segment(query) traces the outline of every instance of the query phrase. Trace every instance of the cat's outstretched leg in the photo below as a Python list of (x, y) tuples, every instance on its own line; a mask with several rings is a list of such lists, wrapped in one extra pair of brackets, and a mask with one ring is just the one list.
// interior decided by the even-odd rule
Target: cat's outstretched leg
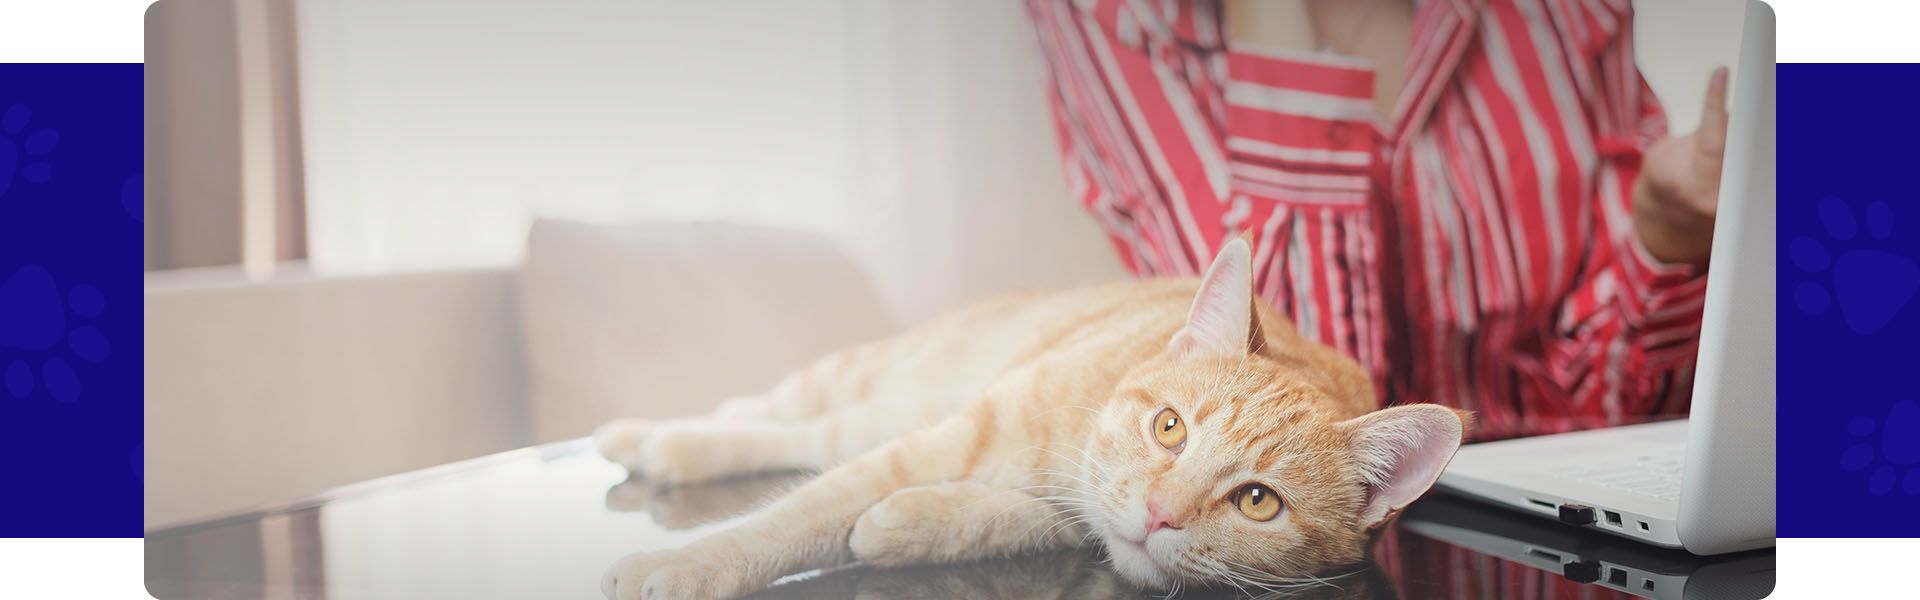
[(634, 469), (639, 462), (645, 445), (655, 432), (665, 428), (692, 423), (712, 422), (729, 423), (774, 423), (773, 415), (778, 414), (774, 401), (768, 396), (742, 396), (723, 401), (711, 415), (672, 419), (653, 419), (637, 418), (619, 419), (606, 423), (595, 430), (592, 435), (600, 454), (612, 461)]
[(602, 450), (607, 456), (650, 481), (672, 483), (702, 481), (737, 475), (786, 470), (816, 470), (834, 467), (902, 435), (927, 427), (947, 413), (939, 403), (901, 399), (845, 409), (798, 422), (785, 422), (719, 418), (667, 421), (652, 425), (644, 438), (611, 452), (603, 440)]
[(899, 489), (962, 477), (978, 463), (995, 424), (990, 414), (954, 418), (894, 440), (807, 483), (735, 526), (701, 539), (680, 550), (632, 555), (616, 561), (601, 581), (607, 597), (620, 600), (737, 597), (762, 588), (783, 575), (843, 564), (853, 558), (846, 541), (855, 522), (866, 509)]
[(767, 393), (735, 397), (720, 403), (712, 414), (694, 417), (663, 419), (630, 418), (612, 421), (596, 429), (593, 436), (600, 453), (613, 461), (633, 468), (641, 459), (642, 451), (656, 432), (678, 425), (701, 422), (739, 423), (756, 422), (792, 424), (823, 416), (837, 409), (863, 403), (873, 395), (871, 381), (879, 376), (880, 360), (888, 342), (874, 342), (830, 354), (786, 376)]
[(887, 567), (964, 562), (1028, 553), (1054, 551), (1078, 546), (1087, 531), (1075, 508), (1082, 500), (1057, 499), (1020, 490), (961, 480), (907, 488), (895, 492), (864, 512), (853, 528), (848, 544), (857, 561), (870, 565)]

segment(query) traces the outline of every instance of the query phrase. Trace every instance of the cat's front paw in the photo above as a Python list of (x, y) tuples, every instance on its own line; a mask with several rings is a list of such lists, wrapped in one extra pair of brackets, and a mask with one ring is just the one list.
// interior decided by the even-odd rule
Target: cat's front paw
[(638, 471), (643, 468), (644, 446), (658, 426), (657, 422), (644, 419), (623, 419), (610, 422), (596, 429), (592, 436), (597, 449), (602, 456), (633, 471)]
[(752, 591), (744, 588), (736, 573), (729, 572), (727, 561), (691, 559), (682, 553), (640, 553), (625, 557), (615, 562), (602, 577), (601, 590), (608, 600), (658, 600), (700, 598), (735, 598)]
[(952, 521), (954, 509), (964, 502), (963, 487), (949, 483), (903, 489), (894, 493), (866, 510), (857, 521), (848, 539), (849, 548), (860, 562), (874, 566), (899, 566), (935, 560), (944, 553), (938, 549), (954, 532), (946, 530), (955, 525)]
[(859, 561), (868, 565), (888, 567), (918, 564), (962, 562), (987, 557), (1078, 546), (1086, 531), (1069, 514), (1038, 497), (1020, 491), (973, 482), (960, 481), (905, 488), (895, 492), (867, 509), (857, 520), (848, 538), (849, 549)]
[(612, 422), (598, 428), (593, 436), (600, 453), (609, 460), (625, 467), (637, 476), (656, 483), (684, 483), (708, 480), (738, 473), (727, 461), (730, 456), (729, 449), (713, 447), (707, 424), (684, 421), (654, 421), (642, 419), (626, 419)]

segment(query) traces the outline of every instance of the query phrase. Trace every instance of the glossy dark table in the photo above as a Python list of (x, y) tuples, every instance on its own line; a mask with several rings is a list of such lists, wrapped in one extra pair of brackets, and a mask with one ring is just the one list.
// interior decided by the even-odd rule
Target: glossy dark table
[[(629, 479), (625, 470), (598, 459), (584, 440), (515, 451), (350, 486), (311, 498), (149, 533), (145, 545), (149, 591), (163, 599), (599, 598), (598, 578), (609, 563), (630, 552), (680, 547), (808, 478), (806, 474), (771, 475), (696, 486), (667, 487)], [(1318, 587), (1244, 592), (1292, 598), (1759, 598), (1771, 591), (1774, 576), (1771, 550), (1705, 558), (1648, 547), (1532, 517), (1432, 495), (1407, 513), (1376, 545), (1373, 561)], [(1162, 597), (1134, 589), (1104, 568), (1097, 549), (976, 564), (883, 571), (855, 567), (786, 578), (760, 595), (769, 598), (1067, 598)], [(1231, 589), (1188, 591), (1179, 597), (1239, 597), (1247, 594)]]

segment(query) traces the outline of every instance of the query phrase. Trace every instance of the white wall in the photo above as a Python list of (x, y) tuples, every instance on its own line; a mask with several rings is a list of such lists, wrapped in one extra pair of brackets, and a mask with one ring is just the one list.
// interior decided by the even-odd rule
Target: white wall
[(1743, 0), (1635, 0), (1635, 50), (1641, 71), (1662, 101), (1668, 113), (1670, 128), (1675, 134), (1691, 131), (1698, 123), (1708, 76), (1714, 68), (1724, 66), (1732, 69), (1736, 67), (1744, 13)]
[(519, 257), (519, 231), (530, 214), (587, 218), (732, 216), (781, 222), (828, 223), (837, 217), (808, 207), (837, 203), (846, 196), (850, 124), (844, 20), (835, 2), (529, 2), (518, 0), (310, 0), (303, 3), (301, 37), (312, 170), (316, 262), (328, 269), (383, 269), (438, 266), (451, 262), (504, 263)]
[(845, 241), (876, 275), (898, 314), (911, 319), (1000, 288), (1118, 276), (1119, 268), (1094, 226), (1064, 194), (1024, 12), (1018, 2), (842, 0), (728, 1), (304, 0), (301, 34), (313, 264), (321, 272), (432, 268), (461, 264), (507, 264), (519, 259), (529, 219), (542, 216), (598, 220), (719, 218), (821, 231)]

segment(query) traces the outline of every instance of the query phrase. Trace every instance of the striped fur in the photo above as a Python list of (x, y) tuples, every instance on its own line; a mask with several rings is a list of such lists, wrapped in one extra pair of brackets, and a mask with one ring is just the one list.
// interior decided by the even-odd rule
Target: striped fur
[[(602, 453), (651, 479), (680, 483), (791, 467), (826, 471), (735, 526), (674, 552), (629, 556), (610, 568), (602, 586), (611, 598), (733, 597), (752, 592), (784, 575), (855, 562), (887, 566), (955, 562), (1094, 544), (1103, 546), (1120, 576), (1157, 588), (1213, 584), (1275, 589), (1311, 584), (1363, 559), (1371, 533), (1427, 486), (1464, 436), (1464, 417), (1438, 405), (1401, 406), (1377, 412), (1370, 376), (1352, 360), (1297, 334), (1291, 323), (1253, 299), (1247, 244), (1230, 243), (1205, 280), (1168, 279), (1001, 297), (939, 319), (899, 337), (838, 352), (798, 371), (763, 397), (731, 400), (711, 417), (661, 422), (619, 421), (598, 432)], [(1267, 522), (1238, 513), (1233, 493), (1253, 482), (1277, 491), (1286, 509)], [(1188, 439), (1177, 453), (1154, 441), (1149, 420), (1169, 408), (1185, 419)], [(1146, 500), (1151, 495), (1180, 526), (1149, 533)], [(1184, 337), (1209, 343), (1171, 343)]]

